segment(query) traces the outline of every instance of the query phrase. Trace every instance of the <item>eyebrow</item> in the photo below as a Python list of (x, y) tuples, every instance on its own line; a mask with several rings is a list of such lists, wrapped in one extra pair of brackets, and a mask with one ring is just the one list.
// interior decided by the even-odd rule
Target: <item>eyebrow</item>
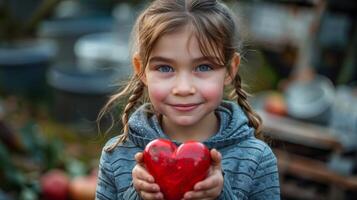
[[(162, 62), (175, 63), (175, 60), (170, 58), (159, 56), (154, 56), (149, 59), (149, 62)], [(212, 56), (201, 56), (203, 57), (198, 57), (193, 59), (192, 61), (195, 62), (209, 61), (212, 60), (218, 61), (220, 60), (216, 57)]]

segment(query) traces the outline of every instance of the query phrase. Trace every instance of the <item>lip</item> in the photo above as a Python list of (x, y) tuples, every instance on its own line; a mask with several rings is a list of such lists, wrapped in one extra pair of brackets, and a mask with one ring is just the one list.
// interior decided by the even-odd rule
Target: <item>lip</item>
[(171, 106), (175, 109), (179, 111), (182, 111), (186, 112), (191, 111), (198, 107), (201, 104), (172, 104)]

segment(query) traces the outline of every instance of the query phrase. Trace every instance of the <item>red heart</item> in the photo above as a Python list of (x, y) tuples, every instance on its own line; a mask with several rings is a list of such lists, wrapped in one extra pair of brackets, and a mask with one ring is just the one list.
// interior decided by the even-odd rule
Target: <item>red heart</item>
[(161, 192), (163, 193), (166, 200), (181, 200), (185, 192), (192, 190), (194, 185), (198, 182), (202, 180), (207, 176), (211, 161), (210, 152), (206, 146), (199, 142), (189, 141), (181, 145), (177, 148), (175, 144), (168, 140), (162, 139), (157, 139), (150, 142), (146, 147), (144, 151), (144, 161), (148, 171), (155, 179), (155, 181), (160, 187)]

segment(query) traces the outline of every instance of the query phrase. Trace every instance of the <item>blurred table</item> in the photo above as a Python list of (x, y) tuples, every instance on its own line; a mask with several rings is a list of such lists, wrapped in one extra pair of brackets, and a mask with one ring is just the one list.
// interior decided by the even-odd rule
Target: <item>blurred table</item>
[(295, 199), (348, 199), (351, 192), (357, 194), (357, 175), (344, 175), (331, 169), (329, 165), (332, 155), (337, 155), (343, 151), (343, 147), (336, 137), (331, 132), (328, 128), (318, 125), (268, 113), (262, 110), (257, 111), (263, 120), (263, 133), (270, 138), (270, 142), (274, 152), (277, 157), (281, 183), (282, 196)]

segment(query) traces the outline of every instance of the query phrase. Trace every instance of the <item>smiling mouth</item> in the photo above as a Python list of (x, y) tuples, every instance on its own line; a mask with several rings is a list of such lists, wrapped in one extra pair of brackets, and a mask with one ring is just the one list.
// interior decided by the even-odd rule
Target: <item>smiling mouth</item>
[(185, 112), (193, 110), (199, 106), (201, 104), (174, 104), (170, 106), (174, 107), (173, 108), (179, 111), (185, 111)]

